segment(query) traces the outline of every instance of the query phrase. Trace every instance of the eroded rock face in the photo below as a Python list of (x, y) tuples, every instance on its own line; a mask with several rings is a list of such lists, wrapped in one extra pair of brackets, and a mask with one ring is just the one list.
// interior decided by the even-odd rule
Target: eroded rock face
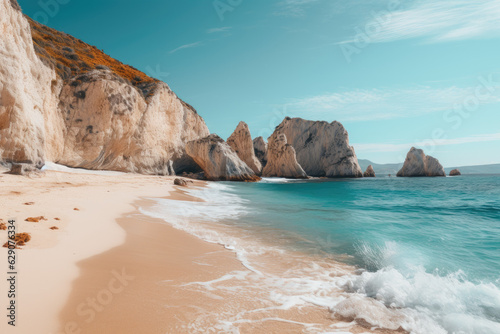
[(449, 172), (451, 173), (448, 175), (453, 176), (460, 176), (461, 174), (460, 170), (459, 169), (455, 169)]
[(353, 147), (349, 145), (349, 140), (347, 132), (341, 123), (335, 121), (331, 123), (319, 121), (309, 121), (299, 118), (287, 118), (276, 128), (275, 133), (280, 133), (285, 135), (290, 145), (295, 149), (298, 162), (309, 176), (334, 178), (339, 177), (362, 177), (363, 173), (360, 167)]
[(375, 172), (372, 165), (369, 165), (363, 175), (365, 177), (376, 177)]
[[(165, 83), (154, 81), (148, 87), (135, 84), (106, 69), (95, 70), (63, 80), (45, 59), (44, 64), (34, 50), (31, 26), (16, 6), (12, 7), (11, 0), (0, 0), (0, 161), (11, 163), (31, 161), (35, 165), (42, 165), (46, 159), (72, 167), (112, 170), (150, 174), (170, 175), (187, 170), (196, 172), (199, 168), (192, 159), (185, 154), (185, 143), (210, 135), (206, 124), (193, 108), (178, 98)], [(136, 73), (135, 69), (123, 66), (124, 70)], [(75, 40), (68, 37), (68, 41)]]
[(105, 169), (135, 172), (146, 174), (174, 175), (174, 162), (183, 157), (186, 142), (208, 135), (209, 131), (201, 117), (188, 107), (164, 84), (160, 85), (152, 96), (146, 101), (138, 90), (109, 71), (104, 70), (100, 71), (96, 70), (72, 79), (62, 90), (60, 107), (61, 113), (65, 116), (66, 138), (64, 155), (57, 161), (65, 165), (90, 169)]
[(215, 134), (212, 134), (205, 138), (188, 142), (186, 146), (186, 153), (203, 169), (206, 179), (214, 181), (258, 181), (260, 178), (254, 173), (252, 169), (245, 164), (224, 140)]
[(276, 132), (268, 139), (268, 160), (266, 166), (264, 167), (262, 175), (266, 177), (302, 178), (308, 178), (306, 173), (296, 159), (296, 153), (293, 147), (287, 143), (286, 135)]
[(266, 142), (264, 141), (263, 137), (259, 136), (253, 140), (254, 153), (256, 157), (261, 163), (263, 167), (267, 164), (267, 152), (268, 146)]
[[(30, 27), (19, 8), (16, 1), (0, 0), (0, 144), (0, 159), (9, 162), (19, 162), (30, 161), (36, 164), (43, 164), (44, 160), (50, 158), (49, 154), (62, 148), (62, 137), (59, 137), (62, 129), (62, 122), (54, 122), (49, 125), (44, 123), (46, 119), (52, 119), (57, 112), (57, 97), (58, 83), (54, 71), (41, 62), (34, 51)], [(55, 147), (46, 148), (49, 143)]]
[(401, 170), (397, 174), (398, 177), (425, 177), (446, 176), (443, 166), (439, 162), (438, 160), (430, 156), (426, 156), (423, 150), (412, 147), (407, 156), (404, 164)]
[(256, 157), (254, 152), (254, 148), (252, 138), (248, 126), (245, 122), (240, 122), (235, 130), (232, 134), (227, 140), (227, 144), (235, 151), (239, 158), (244, 162), (258, 175), (262, 172), (262, 166), (260, 162)]

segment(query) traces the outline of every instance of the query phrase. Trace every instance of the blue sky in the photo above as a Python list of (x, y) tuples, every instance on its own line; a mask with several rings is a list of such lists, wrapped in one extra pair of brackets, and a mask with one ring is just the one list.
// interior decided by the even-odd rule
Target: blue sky
[(379, 163), (401, 162), (412, 145), (419, 146), (448, 166), (500, 163), (500, 6), (499, 0), (444, 0), (440, 1), (354, 0), (152, 0), (146, 1), (124, 0), (18, 0), (26, 14), (51, 27), (68, 33), (100, 48), (112, 56), (168, 83), (180, 97), (195, 107), (206, 121), (211, 131), (226, 139), (241, 120), (248, 123), (253, 135), (267, 137), (285, 116), (343, 122), (359, 157)]

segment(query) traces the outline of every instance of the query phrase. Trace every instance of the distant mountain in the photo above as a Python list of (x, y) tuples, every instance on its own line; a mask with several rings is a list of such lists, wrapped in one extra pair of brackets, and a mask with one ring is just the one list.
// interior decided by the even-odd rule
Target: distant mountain
[(404, 163), (386, 164), (377, 164), (365, 159), (358, 159), (358, 162), (363, 172), (366, 170), (369, 165), (372, 165), (375, 171), (376, 175), (388, 175), (390, 174), (395, 176), (400, 169), (402, 168), (403, 164)]
[[(447, 176), (451, 170), (458, 168), (462, 174), (500, 174), (500, 164), (492, 164), (488, 165), (470, 166), (455, 167), (451, 167), (445, 168)], [(368, 166), (372, 165), (377, 175), (389, 175), (387, 174), (395, 175), (403, 165), (403, 163), (387, 164), (380, 164), (374, 163), (369, 160), (363, 159), (358, 159), (359, 165), (364, 172)]]
[(445, 168), (446, 173), (449, 174), (450, 171), (454, 169), (459, 169), (462, 174), (500, 174), (500, 164), (491, 164), (489, 165), (469, 166)]

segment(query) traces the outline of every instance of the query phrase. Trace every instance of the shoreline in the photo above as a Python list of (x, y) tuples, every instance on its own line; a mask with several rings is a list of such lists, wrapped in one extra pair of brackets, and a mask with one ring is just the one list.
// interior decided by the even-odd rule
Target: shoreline
[[(19, 302), (20, 312), (18, 331), (43, 333), (175, 333), (180, 332), (199, 333), (218, 332), (225, 320), (212, 315), (220, 313), (230, 319), (226, 331), (236, 326), (242, 333), (268, 332), (279, 333), (300, 332), (317, 328), (332, 328), (357, 333), (391, 333), (395, 331), (362, 327), (351, 320), (344, 322), (333, 318), (327, 307), (308, 302), (298, 306), (284, 309), (274, 302), (266, 299), (272, 291), (258, 285), (262, 279), (280, 279), (279, 275), (288, 270), (289, 262), (279, 262), (269, 275), (262, 276), (244, 266), (236, 251), (227, 249), (221, 244), (207, 242), (187, 232), (177, 229), (164, 221), (140, 213), (138, 209), (154, 205), (152, 198), (191, 201), (203, 201), (173, 186), (173, 177), (159, 177), (130, 174), (116, 175), (96, 175), (65, 173), (49, 171), (37, 179), (2, 174), (0, 178), (2, 189), (21, 186), (17, 195), (1, 199), (19, 216), (29, 215), (61, 218), (59, 231), (41, 230), (52, 226), (53, 221), (34, 224), (21, 222), (22, 232), (32, 232), (33, 239), (20, 253), (22, 265)], [(21, 203), (34, 200), (35, 205), (24, 207)], [(287, 284), (295, 284), (292, 277), (287, 277)], [(19, 332), (8, 328), (7, 333)], [(42, 194), (36, 192), (45, 189)]]

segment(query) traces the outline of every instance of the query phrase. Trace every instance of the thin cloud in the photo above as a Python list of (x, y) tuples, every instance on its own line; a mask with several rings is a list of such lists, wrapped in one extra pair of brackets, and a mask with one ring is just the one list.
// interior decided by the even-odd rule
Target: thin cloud
[(495, 133), (491, 134), (486, 134), (450, 139), (432, 139), (411, 143), (400, 144), (382, 143), (353, 144), (351, 145), (355, 147), (356, 152), (400, 152), (407, 151), (409, 147), (415, 146), (418, 147), (425, 147), (430, 145), (437, 146), (444, 146), (483, 142), (500, 141), (500, 133)]
[(217, 28), (212, 28), (207, 30), (206, 33), (208, 34), (221, 33), (230, 31), (233, 28), (231, 27), (219, 27)]
[(284, 0), (278, 3), (279, 10), (275, 14), (277, 15), (297, 17), (305, 15), (305, 8), (308, 6), (321, 0)]
[(189, 44), (183, 45), (170, 51), (169, 54), (172, 54), (184, 49), (193, 48), (201, 46), (203, 43), (200, 41), (197, 42)]
[[(427, 42), (433, 43), (438, 42), (500, 36), (500, 1), (496, 0), (447, 0), (437, 1), (425, 0), (417, 2), (409, 7), (391, 12), (386, 11), (373, 16), (359, 27), (375, 27), (379, 30), (369, 36), (371, 43), (378, 43), (415, 38), (425, 38)], [(346, 43), (354, 41), (350, 39), (339, 43)]]
[[(286, 104), (287, 110), (295, 115), (302, 115), (306, 117), (329, 119), (333, 118), (345, 121), (362, 121), (379, 120), (411, 117), (453, 109), (456, 105), (462, 105), (467, 97), (474, 97), (476, 93), (476, 87), (459, 87), (435, 88), (423, 86), (414, 88), (398, 89), (385, 89), (357, 90), (325, 94), (299, 99), (294, 99)], [(494, 93), (480, 100), (480, 104), (500, 103), (500, 90), (496, 90)]]

